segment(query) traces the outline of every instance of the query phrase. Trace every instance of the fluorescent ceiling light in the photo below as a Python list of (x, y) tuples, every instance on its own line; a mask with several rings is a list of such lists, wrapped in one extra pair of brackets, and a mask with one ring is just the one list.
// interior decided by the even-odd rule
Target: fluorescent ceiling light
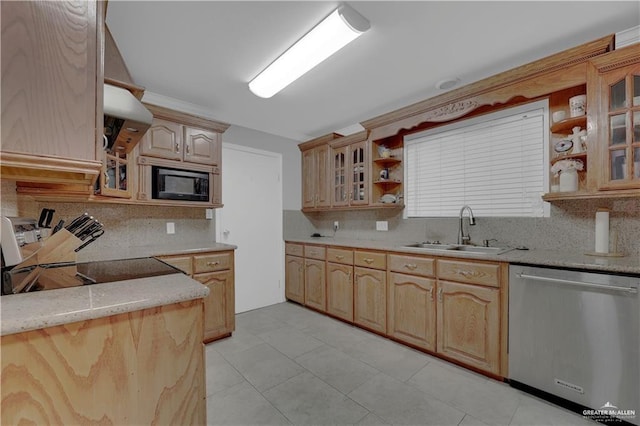
[(358, 37), (371, 27), (368, 20), (347, 5), (342, 5), (321, 22), (279, 57), (249, 83), (250, 90), (259, 97), (269, 98), (284, 88), (321, 62)]

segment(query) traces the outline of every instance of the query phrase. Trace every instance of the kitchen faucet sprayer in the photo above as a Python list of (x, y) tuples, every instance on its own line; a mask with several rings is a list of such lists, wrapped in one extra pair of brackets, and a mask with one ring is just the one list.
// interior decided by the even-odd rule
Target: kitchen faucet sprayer
[(466, 236), (464, 232), (463, 219), (464, 211), (467, 210), (468, 212), (469, 225), (471, 226), (475, 225), (475, 219), (472, 210), (469, 205), (464, 205), (461, 209), (459, 215), (459, 223), (458, 240), (458, 244), (462, 244), (466, 245), (470, 244), (470, 236), (467, 232)]

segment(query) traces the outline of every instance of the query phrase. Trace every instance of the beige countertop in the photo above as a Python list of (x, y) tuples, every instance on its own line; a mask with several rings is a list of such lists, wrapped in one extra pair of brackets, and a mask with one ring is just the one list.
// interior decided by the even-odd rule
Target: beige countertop
[[(3, 296), (0, 300), (0, 335), (6, 335), (58, 325), (114, 315), (206, 297), (210, 291), (207, 287), (183, 274), (178, 273), (168, 275), (52, 290)], [(237, 246), (219, 243), (206, 243), (202, 244), (181, 244), (154, 246), (127, 247), (108, 253), (98, 259), (83, 257), (80, 252), (77, 262), (139, 258), (178, 254), (184, 255), (205, 252), (235, 250)]]
[(544, 266), (572, 268), (617, 273), (640, 274), (640, 255), (629, 255), (622, 257), (589, 256), (583, 253), (562, 251), (544, 250), (510, 250), (500, 254), (472, 253), (466, 252), (434, 250), (406, 247), (410, 242), (380, 241), (339, 239), (328, 237), (309, 237), (296, 239), (287, 239), (287, 242), (327, 245), (345, 247), (378, 250), (456, 258), (467, 258)]
[(104, 254), (96, 255), (83, 255), (82, 250), (78, 254), (78, 262), (95, 261), (152, 257), (171, 255), (182, 255), (195, 254), (205, 252), (235, 250), (238, 246), (221, 243), (212, 242), (208, 243), (182, 243), (155, 245), (135, 246), (118, 248), (118, 250), (105, 250)]
[(104, 317), (207, 297), (209, 289), (196, 281), (181, 273), (167, 275), (84, 286), (37, 292), (25, 293), (3, 296), (0, 300), (0, 335), (6, 335), (69, 323)]

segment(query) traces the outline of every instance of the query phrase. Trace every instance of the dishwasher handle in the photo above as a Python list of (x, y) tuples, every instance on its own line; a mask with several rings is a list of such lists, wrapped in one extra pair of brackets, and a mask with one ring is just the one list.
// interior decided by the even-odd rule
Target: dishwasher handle
[(612, 286), (608, 285), (576, 281), (554, 278), (537, 276), (521, 273), (516, 274), (521, 278), (547, 282), (591, 288), (602, 289), (626, 292), (633, 294), (637, 294), (638, 289), (634, 287), (628, 287)]

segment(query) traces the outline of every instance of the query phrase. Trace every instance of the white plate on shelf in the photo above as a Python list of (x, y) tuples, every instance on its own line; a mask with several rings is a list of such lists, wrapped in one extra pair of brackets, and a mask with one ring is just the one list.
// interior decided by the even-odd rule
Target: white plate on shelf
[(396, 201), (396, 196), (392, 194), (384, 194), (380, 199), (381, 202), (386, 204), (389, 203), (395, 203)]

